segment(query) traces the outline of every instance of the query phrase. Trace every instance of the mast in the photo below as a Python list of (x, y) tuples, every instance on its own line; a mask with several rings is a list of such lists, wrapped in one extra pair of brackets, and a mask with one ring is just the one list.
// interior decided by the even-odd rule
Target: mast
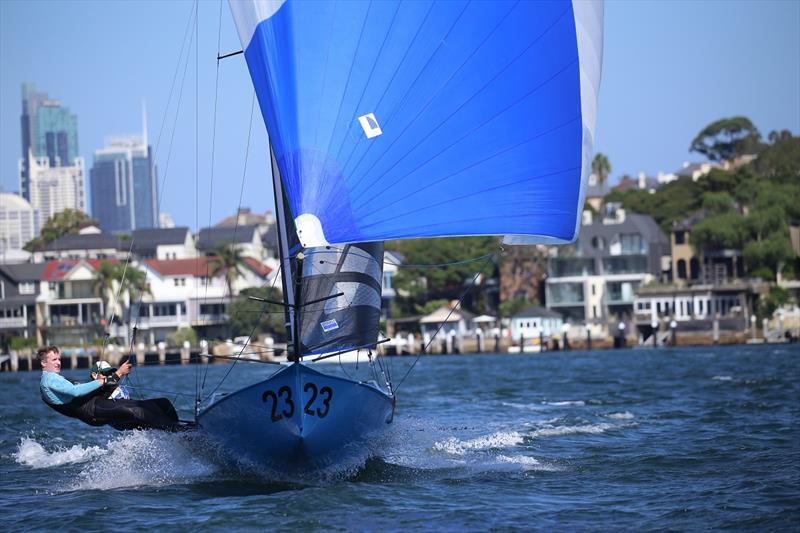
[(279, 254), (280, 258), (282, 286), (286, 307), (286, 324), (290, 339), (295, 348), (295, 357), (299, 358), (299, 334), (296, 322), (296, 294), (291, 272), (291, 261), (288, 244), (287, 221), (282, 183), (279, 169), (272, 145), (270, 140), (270, 151), (272, 170), (272, 177), (276, 211), (276, 220), (278, 228)]

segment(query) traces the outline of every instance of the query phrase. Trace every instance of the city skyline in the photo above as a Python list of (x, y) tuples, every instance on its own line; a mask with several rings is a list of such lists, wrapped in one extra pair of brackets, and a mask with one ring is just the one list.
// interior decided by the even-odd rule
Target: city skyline
[[(30, 82), (70, 109), (78, 118), (81, 154), (88, 163), (107, 138), (139, 129), (141, 103), (147, 101), (154, 157), (164, 187), (161, 211), (171, 213), (177, 224), (198, 229), (237, 210), (243, 173), (242, 206), (261, 212), (272, 207), (266, 135), (257, 106), (249, 129), (253, 90), (242, 56), (220, 61), (214, 146), (214, 192), (209, 195), (217, 54), (241, 48), (226, 6), (210, 3), (199, 4), (199, 51), (190, 43), (188, 59), (182, 36), (191, 33), (193, 4), (186, 2), (167, 3), (156, 13), (131, 3), (97, 4), (51, 3), (4, 2), (0, 7), (2, 26), (0, 86), (0, 183), (6, 192), (16, 191), (16, 165), (21, 153), (19, 130), (19, 93), (22, 82)], [(772, 129), (800, 131), (800, 28), (792, 22), (800, 19), (800, 4), (787, 2), (740, 2), (723, 4), (730, 9), (716, 9), (719, 4), (703, 2), (688, 4), (607, 2), (603, 80), (600, 95), (596, 150), (607, 154), (612, 163), (612, 178), (644, 171), (652, 175), (677, 170), (684, 161), (703, 159), (687, 150), (693, 136), (714, 119), (735, 115), (748, 115), (765, 136)], [(144, 22), (153, 27), (145, 41), (133, 29), (107, 28), (103, 22), (124, 17), (134, 29)], [(43, 37), (34, 43), (25, 40), (32, 32)], [(753, 31), (738, 33), (743, 23)], [(199, 79), (195, 86), (195, 65), (199, 66)], [(175, 120), (177, 101), (182, 106)], [(28, 17), (31, 26), (20, 23)]]

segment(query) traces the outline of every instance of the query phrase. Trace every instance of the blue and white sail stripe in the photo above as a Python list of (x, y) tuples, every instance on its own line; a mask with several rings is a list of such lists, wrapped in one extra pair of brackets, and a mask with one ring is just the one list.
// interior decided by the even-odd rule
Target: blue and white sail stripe
[(408, 238), (468, 235), (504, 235), (510, 243), (563, 243), (575, 240), (592, 151), (602, 56), (602, 3), (561, 0), (530, 2), (409, 2), (379, 1), (300, 2), (231, 0), (231, 7), (302, 245), (307, 246)]

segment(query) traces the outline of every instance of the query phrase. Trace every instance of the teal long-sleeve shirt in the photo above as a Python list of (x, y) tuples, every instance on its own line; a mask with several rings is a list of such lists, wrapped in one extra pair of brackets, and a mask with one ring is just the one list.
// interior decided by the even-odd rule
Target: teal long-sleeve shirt
[(44, 371), (40, 381), (40, 390), (42, 398), (45, 402), (54, 405), (64, 405), (70, 403), (73, 399), (87, 395), (100, 388), (101, 384), (95, 380), (82, 384), (76, 385), (57, 373)]

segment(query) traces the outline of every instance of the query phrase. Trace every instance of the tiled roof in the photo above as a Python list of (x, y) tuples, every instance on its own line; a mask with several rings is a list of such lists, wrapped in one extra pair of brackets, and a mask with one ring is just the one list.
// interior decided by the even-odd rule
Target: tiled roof
[(562, 318), (561, 314), (553, 310), (538, 306), (534, 306), (528, 308), (513, 315), (513, 318), (542, 317)]
[(113, 264), (119, 262), (114, 259), (67, 259), (63, 260), (53, 260), (48, 262), (42, 274), (41, 280), (46, 281), (58, 281), (63, 280), (66, 275), (75, 268), (78, 264), (83, 263), (90, 267), (93, 270), (97, 270), (102, 262), (108, 262)]
[(98, 233), (91, 233), (89, 234), (70, 234), (62, 236), (44, 247), (44, 251), (84, 250), (110, 249), (123, 250), (127, 251), (131, 245), (127, 242), (122, 240), (117, 237), (110, 234)]
[[(188, 276), (203, 277), (210, 276), (213, 269), (215, 258), (214, 256), (202, 256), (196, 258), (165, 260), (161, 260), (151, 259), (146, 261), (146, 264), (162, 276)], [(262, 263), (253, 258), (245, 257), (244, 262), (248, 267), (257, 274), (263, 277), (267, 276), (272, 270)]]
[(210, 250), (224, 243), (247, 243), (253, 240), (254, 233), (258, 227), (257, 225), (243, 225), (236, 227), (221, 227), (205, 228), (200, 231), (198, 238), (198, 248), (202, 250)]
[(244, 260), (245, 262), (254, 272), (263, 277), (266, 277), (273, 270), (267, 266), (259, 261), (253, 258), (249, 257), (245, 257)]
[(213, 268), (213, 262), (215, 258), (211, 256), (201, 256), (196, 258), (161, 260), (151, 259), (144, 262), (162, 276), (177, 276), (181, 275), (201, 277), (209, 276)]
[(48, 263), (25, 263), (0, 265), (0, 269), (11, 279), (17, 282), (34, 281), (38, 281), (42, 279), (42, 275)]
[(177, 227), (173, 228), (156, 228), (135, 230), (131, 233), (134, 240), (134, 246), (136, 250), (154, 250), (159, 245), (176, 245), (183, 244), (189, 231), (189, 227)]

